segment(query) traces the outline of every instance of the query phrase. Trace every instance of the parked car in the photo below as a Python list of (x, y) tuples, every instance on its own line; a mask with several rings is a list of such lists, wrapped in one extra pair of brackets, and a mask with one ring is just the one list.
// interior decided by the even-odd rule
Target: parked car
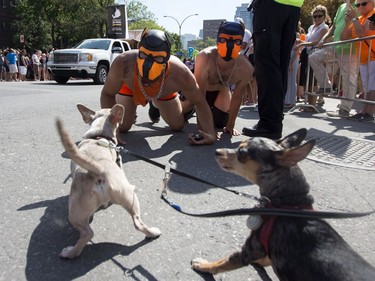
[(51, 52), (49, 58), (47, 65), (55, 81), (60, 84), (64, 84), (71, 78), (92, 78), (96, 84), (104, 84), (106, 80), (110, 67), (114, 59), (119, 55), (131, 49), (129, 43), (123, 40), (106, 38), (97, 38), (95, 39), (86, 39), (72, 48), (68, 49), (61, 49)]

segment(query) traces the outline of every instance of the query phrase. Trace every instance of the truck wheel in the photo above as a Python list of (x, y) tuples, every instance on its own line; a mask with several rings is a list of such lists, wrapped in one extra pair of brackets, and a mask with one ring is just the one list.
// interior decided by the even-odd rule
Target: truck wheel
[(68, 82), (66, 81), (68, 81), (70, 77), (54, 76), (54, 80), (59, 84), (64, 84)]
[(104, 64), (100, 64), (97, 68), (95, 76), (94, 81), (96, 84), (104, 84), (106, 80), (108, 73), (108, 69)]

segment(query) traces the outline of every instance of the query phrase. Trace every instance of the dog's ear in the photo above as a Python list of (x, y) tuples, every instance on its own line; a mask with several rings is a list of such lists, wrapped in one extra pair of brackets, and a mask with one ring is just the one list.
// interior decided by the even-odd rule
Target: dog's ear
[(77, 104), (77, 107), (81, 114), (85, 123), (88, 124), (92, 122), (93, 118), (94, 115), (96, 114), (95, 111), (92, 110), (81, 104)]
[(307, 130), (304, 128), (302, 128), (287, 136), (279, 140), (277, 143), (284, 148), (291, 148), (299, 146), (301, 143), (305, 138), (307, 134)]
[(123, 106), (119, 104), (117, 104), (113, 106), (110, 112), (110, 120), (112, 124), (117, 124), (115, 123), (122, 124), (124, 116), (125, 110)]
[(315, 140), (311, 140), (300, 146), (289, 149), (288, 148), (282, 151), (275, 152), (276, 154), (276, 163), (280, 166), (289, 168), (295, 165), (300, 161), (304, 159), (311, 151), (315, 144)]

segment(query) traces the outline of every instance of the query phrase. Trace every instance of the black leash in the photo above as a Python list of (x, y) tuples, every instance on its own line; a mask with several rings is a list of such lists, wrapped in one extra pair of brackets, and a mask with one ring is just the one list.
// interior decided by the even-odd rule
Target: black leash
[[(234, 194), (255, 200), (258, 200), (258, 197), (249, 194), (226, 188), (202, 179), (196, 177), (187, 173), (169, 167), (169, 171), (174, 173), (175, 174), (204, 184), (218, 188), (222, 189), (226, 191), (234, 193)], [(118, 146), (119, 150), (124, 152), (127, 154), (144, 161), (153, 165), (161, 168), (165, 170), (167, 166), (148, 158), (135, 153), (124, 148), (120, 146)]]
[(276, 208), (260, 208), (256, 207), (252, 208), (234, 209), (222, 211), (207, 213), (195, 214), (197, 213), (190, 213), (182, 210), (182, 208), (178, 205), (169, 200), (165, 193), (162, 193), (161, 198), (170, 206), (178, 212), (188, 216), (196, 217), (209, 218), (226, 217), (230, 216), (259, 215), (278, 216), (289, 217), (308, 218), (321, 219), (338, 219), (357, 218), (366, 216), (371, 215), (375, 213), (375, 211), (361, 212), (329, 212), (325, 211), (303, 210), (284, 209)]
[(283, 216), (286, 217), (310, 218), (327, 219), (338, 219), (357, 218), (371, 215), (375, 213), (375, 211), (361, 212), (331, 212), (325, 211), (303, 210), (299, 210), (275, 208), (261, 208), (257, 207), (251, 208), (236, 209), (214, 212), (197, 214), (184, 211), (181, 207), (170, 200), (167, 195), (167, 186), (171, 172), (183, 177), (228, 191), (238, 195), (244, 196), (261, 202), (263, 199), (252, 195), (240, 192), (220, 186), (178, 170), (171, 168), (169, 164), (165, 165), (162, 164), (146, 157), (141, 156), (122, 147), (116, 147), (121, 151), (125, 152), (127, 154), (151, 164), (161, 168), (165, 170), (165, 175), (163, 180), (164, 184), (164, 188), (162, 192), (161, 197), (168, 205), (180, 213), (185, 215), (194, 217), (211, 218), (234, 216), (255, 215)]

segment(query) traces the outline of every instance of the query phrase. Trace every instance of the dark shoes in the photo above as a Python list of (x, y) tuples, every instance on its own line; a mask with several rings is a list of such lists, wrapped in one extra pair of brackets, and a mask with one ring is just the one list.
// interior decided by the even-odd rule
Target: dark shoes
[(261, 128), (257, 127), (259, 126), (256, 126), (252, 127), (245, 127), (242, 129), (242, 133), (247, 136), (252, 137), (263, 137), (276, 140), (277, 138), (277, 140), (281, 138), (281, 132), (274, 132)]
[(160, 114), (159, 109), (154, 106), (151, 100), (149, 103), (149, 109), (148, 114), (150, 119), (152, 123), (158, 123), (160, 120)]
[(195, 112), (195, 107), (193, 108), (187, 112), (185, 113), (184, 114), (184, 120), (187, 121), (191, 118), (192, 118)]
[[(160, 113), (159, 109), (154, 106), (152, 102), (149, 102), (149, 109), (148, 114), (150, 119), (152, 123), (158, 123), (160, 120)], [(195, 112), (195, 108), (194, 106), (191, 110), (185, 113), (184, 114), (184, 120), (187, 121), (191, 118), (192, 118)]]

